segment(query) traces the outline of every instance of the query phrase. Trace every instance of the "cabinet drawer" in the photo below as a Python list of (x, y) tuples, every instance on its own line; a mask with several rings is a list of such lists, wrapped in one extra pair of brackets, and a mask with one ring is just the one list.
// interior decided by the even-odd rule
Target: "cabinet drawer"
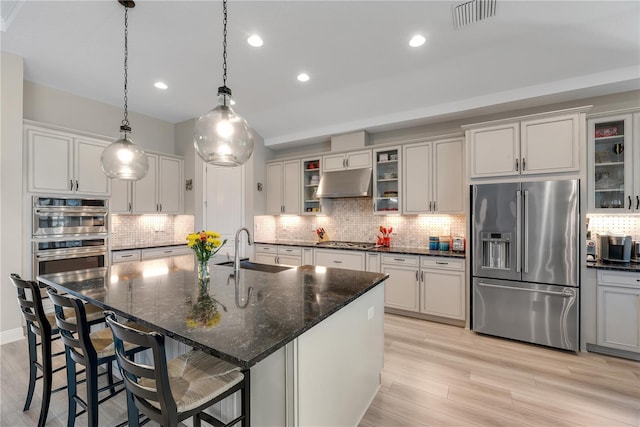
[(183, 255), (191, 253), (191, 249), (184, 245), (185, 246), (168, 247), (149, 249), (143, 249), (141, 252), (141, 257), (143, 260), (157, 258), (173, 256)]
[(140, 250), (124, 250), (122, 251), (114, 251), (111, 255), (111, 259), (112, 263), (124, 262), (131, 261), (136, 261), (140, 260)]
[(610, 270), (598, 270), (597, 275), (597, 285), (612, 285), (629, 287), (636, 288), (640, 288), (640, 273), (634, 272), (629, 272)]
[(255, 252), (266, 253), (271, 253), (275, 255), (278, 251), (278, 247), (275, 245), (260, 244), (256, 244), (255, 251)]
[(294, 256), (301, 257), (302, 255), (302, 248), (298, 247), (280, 246), (276, 249), (279, 255)]
[(382, 256), (381, 263), (384, 264), (405, 265), (410, 266), (419, 266), (419, 257), (415, 256), (406, 256), (400, 255), (386, 254)]
[(421, 267), (426, 268), (435, 268), (446, 269), (459, 270), (463, 271), (465, 267), (465, 259), (456, 259), (441, 257), (421, 257)]

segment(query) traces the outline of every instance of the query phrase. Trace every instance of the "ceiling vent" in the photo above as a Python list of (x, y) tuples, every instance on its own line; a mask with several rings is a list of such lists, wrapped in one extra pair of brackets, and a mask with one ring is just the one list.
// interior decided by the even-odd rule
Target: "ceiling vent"
[(454, 6), (453, 11), (454, 27), (458, 28), (495, 16), (496, 10), (496, 0), (473, 0)]

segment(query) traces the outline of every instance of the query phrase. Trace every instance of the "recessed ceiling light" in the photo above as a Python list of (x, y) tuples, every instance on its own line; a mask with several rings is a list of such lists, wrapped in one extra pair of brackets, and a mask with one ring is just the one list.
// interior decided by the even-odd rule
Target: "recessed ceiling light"
[(164, 82), (158, 81), (154, 83), (154, 86), (159, 89), (166, 90), (168, 87)]
[(415, 35), (410, 39), (409, 44), (412, 47), (417, 47), (422, 46), (425, 42), (426, 41), (425, 37), (419, 34), (418, 34), (416, 35)]
[(263, 45), (263, 41), (260, 36), (259, 36), (255, 34), (253, 35), (251, 35), (247, 40), (248, 44), (254, 47), (259, 47)]
[(310, 76), (308, 74), (304, 73), (300, 73), (297, 77), (298, 80), (302, 82), (306, 82), (310, 80)]

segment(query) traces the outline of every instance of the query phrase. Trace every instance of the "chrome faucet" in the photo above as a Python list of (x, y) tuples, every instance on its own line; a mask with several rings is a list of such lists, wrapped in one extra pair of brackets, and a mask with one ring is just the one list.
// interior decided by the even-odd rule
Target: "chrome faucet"
[(239, 248), (240, 244), (239, 239), (240, 235), (243, 230), (246, 231), (248, 244), (253, 245), (251, 237), (250, 232), (246, 227), (241, 227), (243, 228), (238, 229), (235, 235), (235, 245), (234, 266), (233, 264), (234, 270), (234, 277), (238, 277), (239, 268), (240, 264), (239, 255)]

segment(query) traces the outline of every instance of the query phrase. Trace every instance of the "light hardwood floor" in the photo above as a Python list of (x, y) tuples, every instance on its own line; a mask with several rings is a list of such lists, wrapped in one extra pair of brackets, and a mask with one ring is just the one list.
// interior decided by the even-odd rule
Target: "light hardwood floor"
[[(476, 334), (462, 328), (385, 314), (385, 363), (381, 388), (359, 427), (447, 426), (640, 426), (640, 363), (591, 353), (575, 354)], [(41, 383), (37, 385), (31, 411), (22, 412), (26, 390), (28, 366), (25, 340), (0, 346), (0, 426), (34, 426), (39, 414)], [(111, 426), (124, 419), (126, 414), (124, 394), (100, 406), (100, 425)], [(47, 426), (66, 426), (66, 393), (61, 392), (53, 395)], [(64, 379), (60, 372), (53, 381), (59, 385)], [(86, 415), (77, 421), (78, 426), (86, 425)]]

